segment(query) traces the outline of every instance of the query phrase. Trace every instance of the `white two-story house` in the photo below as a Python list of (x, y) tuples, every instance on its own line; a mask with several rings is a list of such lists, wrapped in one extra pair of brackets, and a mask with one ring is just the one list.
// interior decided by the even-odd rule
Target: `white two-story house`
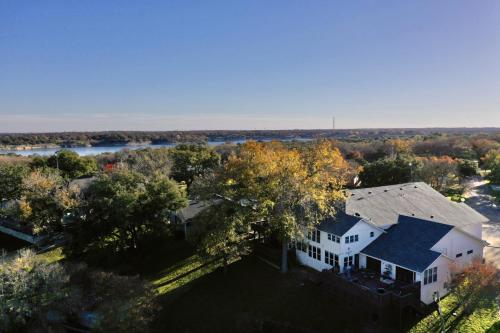
[(428, 304), (432, 303), (435, 295), (443, 296), (447, 294), (452, 271), (471, 262), (475, 258), (482, 258), (483, 248), (487, 243), (482, 240), (482, 224), (488, 220), (464, 204), (451, 201), (424, 183), (419, 182), (349, 191), (345, 206), (345, 211), (339, 211), (335, 217), (324, 220), (314, 229), (309, 232), (302, 242), (297, 243), (296, 252), (298, 260), (303, 264), (320, 271), (337, 267), (339, 272), (344, 273), (350, 268), (366, 268), (380, 275), (385, 281), (396, 280), (412, 283), (420, 283), (420, 298), (423, 303)]

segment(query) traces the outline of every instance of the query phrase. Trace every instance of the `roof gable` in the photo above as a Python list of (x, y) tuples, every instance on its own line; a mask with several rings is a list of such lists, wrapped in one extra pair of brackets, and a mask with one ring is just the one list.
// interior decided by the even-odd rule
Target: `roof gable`
[(385, 234), (383, 234), (361, 251), (363, 254), (383, 260), (388, 261), (403, 267), (419, 272), (424, 270), (442, 254), (430, 249), (453, 228), (453, 226), (408, 216), (399, 215), (397, 223), (390, 227)]
[(363, 219), (360, 217), (349, 215), (341, 211), (339, 209), (334, 217), (329, 217), (325, 219), (316, 227), (317, 229), (328, 233), (337, 235), (338, 236), (342, 236), (361, 220)]

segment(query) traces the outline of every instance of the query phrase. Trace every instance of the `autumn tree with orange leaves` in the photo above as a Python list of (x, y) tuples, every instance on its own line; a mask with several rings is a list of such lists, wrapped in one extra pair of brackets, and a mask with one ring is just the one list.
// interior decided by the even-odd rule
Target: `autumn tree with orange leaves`
[[(302, 236), (302, 232), (316, 224), (324, 217), (335, 213), (334, 204), (344, 198), (343, 189), (350, 171), (350, 165), (346, 162), (338, 149), (329, 140), (323, 140), (302, 150), (288, 148), (280, 142), (265, 143), (250, 141), (242, 145), (238, 152), (231, 155), (225, 164), (211, 175), (198, 180), (192, 188), (195, 193), (209, 195), (217, 194), (237, 204), (237, 215), (243, 218), (247, 224), (257, 221), (265, 220), (270, 231), (276, 235), (282, 243), (282, 257), (281, 268), (282, 272), (287, 272), (287, 245), (290, 240)], [(229, 222), (232, 217), (227, 216)]]

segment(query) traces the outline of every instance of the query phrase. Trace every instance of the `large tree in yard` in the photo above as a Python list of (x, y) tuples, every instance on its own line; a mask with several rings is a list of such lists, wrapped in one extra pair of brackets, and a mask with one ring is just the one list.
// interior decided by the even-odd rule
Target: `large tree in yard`
[[(192, 189), (201, 193), (218, 194), (233, 202), (237, 211), (238, 221), (243, 220), (248, 223), (265, 220), (269, 229), (282, 242), (282, 273), (287, 271), (287, 248), (289, 240), (303, 236), (304, 231), (311, 228), (325, 216), (334, 214), (334, 204), (344, 197), (342, 189), (345, 184), (350, 166), (330, 141), (321, 141), (304, 150), (290, 149), (279, 142), (263, 143), (250, 141), (242, 145), (237, 154), (231, 155), (225, 164), (210, 177), (207, 177)], [(234, 216), (227, 216), (226, 220), (229, 225), (234, 224)], [(237, 223), (238, 227), (241, 228), (241, 223)]]
[(195, 145), (191, 144), (181, 144), (171, 149), (169, 153), (172, 163), (171, 174), (174, 179), (179, 182), (183, 181), (189, 186), (195, 178), (200, 176), (209, 171), (212, 170), (218, 166), (220, 162), (220, 156), (215, 151), (215, 150), (205, 144), (199, 144)]
[(73, 230), (72, 251), (81, 252), (94, 249), (111, 249), (117, 251), (133, 248), (137, 248), (146, 235), (159, 234), (166, 228), (171, 212), (184, 207), (187, 203), (185, 191), (180, 188), (176, 182), (165, 177), (147, 177), (137, 172), (126, 169), (119, 169), (111, 173), (103, 174), (88, 188), (81, 207), (80, 218)]

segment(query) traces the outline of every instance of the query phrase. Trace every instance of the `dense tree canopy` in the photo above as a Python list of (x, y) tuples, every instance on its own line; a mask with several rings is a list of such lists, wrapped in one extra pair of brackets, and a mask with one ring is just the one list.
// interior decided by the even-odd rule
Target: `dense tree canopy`
[(34, 233), (51, 232), (61, 231), (63, 219), (66, 214), (72, 214), (79, 203), (79, 189), (68, 187), (58, 173), (48, 170), (36, 170), (31, 172), (23, 179), (22, 188), (20, 199), (15, 206), (16, 208), (8, 212), (12, 219), (19, 220), (24, 224), (33, 228)]
[(74, 327), (80, 324), (80, 316), (83, 311), (95, 313), (95, 322), (88, 322), (94, 332), (146, 332), (158, 308), (156, 302), (154, 289), (137, 277), (120, 276), (110, 273), (92, 270), (81, 264), (64, 264), (48, 261), (29, 250), (23, 250), (8, 261), (2, 258), (0, 264), (0, 332), (66, 332), (61, 324), (70, 324)]
[(476, 161), (468, 160), (461, 160), (458, 162), (458, 166), (457, 168), (459, 176), (463, 178), (472, 176), (477, 175), (477, 163)]
[(416, 177), (417, 179), (425, 182), (430, 185), (435, 189), (440, 191), (443, 190), (447, 183), (456, 176), (457, 170), (457, 162), (449, 156), (436, 157), (424, 157), (416, 159), (419, 163), (416, 167)]
[(66, 149), (64, 149), (51, 156), (47, 160), (47, 166), (52, 167), (50, 168), (58, 169), (65, 178), (73, 179), (84, 176), (88, 176), (94, 174), (97, 170), (97, 165), (94, 158), (90, 158), (80, 157), (77, 153)]
[(26, 166), (22, 165), (10, 164), (0, 164), (0, 200), (6, 200), (19, 199), (21, 195), (22, 190), (22, 186), (24, 177), (28, 174), (29, 170)]
[[(334, 206), (337, 201), (343, 199), (342, 189), (345, 184), (350, 166), (343, 158), (339, 150), (329, 141), (321, 141), (305, 150), (289, 149), (280, 142), (262, 143), (250, 141), (243, 145), (237, 154), (231, 156), (221, 169), (217, 171), (214, 177), (206, 177), (193, 187), (198, 193), (219, 194), (235, 203), (238, 210), (237, 221), (243, 220), (247, 225), (252, 222), (265, 220), (270, 230), (283, 242), (283, 255), (282, 270), (287, 271), (286, 250), (288, 241), (303, 234), (304, 229), (318, 222), (324, 216), (334, 213)], [(226, 228), (226, 232), (233, 232), (234, 228), (227, 228), (228, 224), (241, 227), (240, 222), (235, 223), (234, 216), (226, 216), (222, 228)]]
[(80, 253), (87, 250), (106, 249), (116, 251), (138, 247), (145, 236), (154, 233), (161, 233), (165, 228), (170, 217), (170, 212), (180, 209), (187, 204), (186, 193), (179, 187), (177, 183), (165, 177), (155, 177), (149, 178), (137, 172), (125, 169), (120, 169), (108, 174), (103, 174), (89, 186), (81, 206), (81, 218), (74, 228), (73, 233), (73, 250)]
[(399, 157), (395, 159), (386, 158), (365, 165), (359, 176), (361, 182), (361, 186), (366, 187), (371, 187), (396, 184), (410, 182), (413, 178), (414, 166), (415, 160)]
[(195, 145), (181, 144), (170, 150), (170, 156), (172, 160), (172, 164), (171, 174), (174, 179), (180, 182), (183, 181), (189, 186), (193, 181), (195, 177), (199, 176), (217, 167), (220, 163), (220, 156), (211, 148), (206, 145)]

